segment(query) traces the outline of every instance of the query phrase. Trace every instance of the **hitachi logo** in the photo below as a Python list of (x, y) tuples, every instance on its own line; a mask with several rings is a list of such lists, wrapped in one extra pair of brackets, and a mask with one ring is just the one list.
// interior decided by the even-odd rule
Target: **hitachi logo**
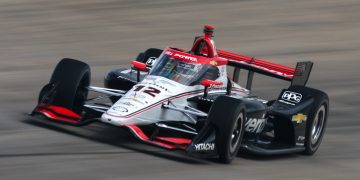
[(179, 54), (175, 54), (174, 57), (179, 57), (179, 58), (188, 60), (192, 61), (197, 62), (197, 58), (189, 56)]
[(214, 150), (215, 146), (215, 144), (213, 143), (201, 143), (199, 144), (195, 144), (195, 150), (198, 151), (203, 151)]

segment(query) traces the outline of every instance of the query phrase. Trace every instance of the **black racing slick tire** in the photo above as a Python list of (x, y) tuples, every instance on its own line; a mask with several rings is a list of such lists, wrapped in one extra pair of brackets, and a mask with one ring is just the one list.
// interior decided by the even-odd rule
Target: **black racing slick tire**
[(54, 96), (52, 97), (51, 104), (52, 105), (63, 107), (72, 110), (80, 115), (84, 107), (83, 106), (88, 94), (88, 90), (87, 88), (90, 84), (90, 80), (91, 76), (90, 69), (89, 65), (83, 62), (73, 59), (63, 58), (57, 65), (53, 73), (48, 85), (44, 86), (39, 95), (39, 100), (43, 99), (43, 97), (51, 88), (51, 86), (55, 86)]
[(245, 125), (245, 121), (246, 115), (245, 106), (240, 100), (227, 96), (219, 96), (215, 101), (211, 107), (209, 113), (208, 118), (209, 122), (213, 124), (216, 130), (216, 146), (218, 153), (220, 162), (225, 163), (230, 163), (237, 154), (239, 150), (242, 139), (244, 133)]
[(302, 154), (307, 155), (313, 155), (318, 149), (321, 143), (323, 136), (325, 132), (327, 123), (329, 107), (329, 100), (327, 95), (322, 93), (318, 93), (316, 97), (314, 102), (313, 107), (309, 112), (306, 124), (305, 137), (305, 144), (304, 142), (305, 149), (302, 153)]
[(53, 85), (51, 84), (46, 84), (45, 87), (44, 85), (40, 91), (38, 98), (38, 104), (43, 103), (48, 103), (48, 97), (45, 99), (44, 97), (48, 95), (49, 91), (51, 91)]

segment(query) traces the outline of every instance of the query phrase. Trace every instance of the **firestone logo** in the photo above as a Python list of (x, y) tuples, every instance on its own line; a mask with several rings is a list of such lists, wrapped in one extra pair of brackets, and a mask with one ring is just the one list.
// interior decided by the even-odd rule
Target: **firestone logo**
[(302, 95), (299, 93), (289, 91), (285, 91), (282, 96), (282, 99), (288, 101), (296, 103), (299, 103), (301, 100), (302, 99)]

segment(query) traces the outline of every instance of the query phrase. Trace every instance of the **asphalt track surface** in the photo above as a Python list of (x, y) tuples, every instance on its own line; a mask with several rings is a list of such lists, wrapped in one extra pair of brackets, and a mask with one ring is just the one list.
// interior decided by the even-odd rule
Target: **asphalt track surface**
[[(293, 0), (193, 1), (189, 0), (175, 1), (134, 1), (94, 0), (82, 1), (0, 0), (0, 168), (0, 179), (171, 179), (360, 179), (360, 130), (359, 121), (360, 87), (359, 74), (360, 62), (360, 0)], [(245, 54), (292, 66), (299, 60), (311, 60), (316, 62), (308, 85), (325, 91), (330, 95), (331, 109), (327, 131), (320, 149), (314, 156), (290, 155), (271, 157), (261, 157), (241, 155), (230, 165), (223, 165), (211, 160), (202, 160), (190, 158), (179, 152), (173, 152), (140, 143), (126, 130), (95, 124), (82, 128), (40, 123), (29, 119), (23, 114), (31, 111), (35, 104), (40, 87), (47, 82), (56, 63), (63, 57), (70, 57), (83, 60), (91, 65), (93, 85), (102, 85), (103, 76), (109, 69), (123, 65), (128, 66), (130, 60), (139, 52), (149, 47), (164, 48), (167, 44), (189, 49), (195, 36), (201, 34), (202, 26), (207, 23), (216, 25), (215, 36), (218, 48)], [(253, 92), (268, 97), (275, 97), (280, 88), (286, 87), (288, 83), (256, 75)]]

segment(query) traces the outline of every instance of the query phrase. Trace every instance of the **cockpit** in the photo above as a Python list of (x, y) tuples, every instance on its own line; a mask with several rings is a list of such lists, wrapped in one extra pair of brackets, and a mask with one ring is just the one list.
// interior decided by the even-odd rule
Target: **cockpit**
[(165, 77), (166, 78), (188, 86), (199, 85), (201, 81), (205, 79), (216, 80), (219, 76), (219, 69), (215, 66), (209, 64), (195, 63), (189, 62), (182, 59), (171, 56), (165, 53), (163, 53), (156, 61), (151, 70), (149, 74), (152, 75)]

